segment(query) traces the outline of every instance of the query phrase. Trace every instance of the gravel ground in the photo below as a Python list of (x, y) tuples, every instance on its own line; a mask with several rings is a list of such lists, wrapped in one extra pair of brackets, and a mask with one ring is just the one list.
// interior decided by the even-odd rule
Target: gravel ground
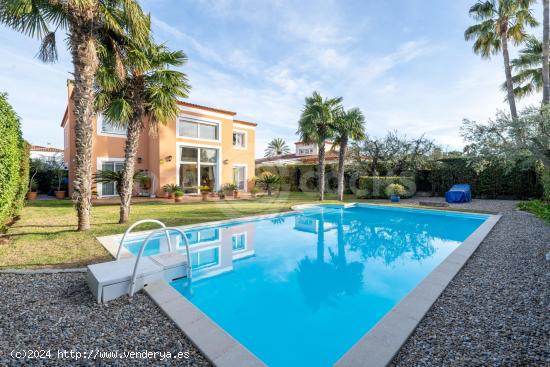
[[(156, 306), (146, 295), (141, 292), (135, 295), (131, 303), (127, 297), (101, 305), (97, 304), (88, 289), (84, 274), (58, 274), (29, 275), (13, 274), (0, 274), (0, 366), (39, 365), (71, 365), (118, 366), (163, 365), (206, 366), (210, 365), (207, 361), (179, 330)], [(146, 351), (171, 352), (174, 356), (179, 352), (189, 352), (189, 358), (170, 360), (132, 358), (128, 359), (98, 358), (94, 360), (58, 359), (58, 350), (85, 352), (127, 352), (134, 351), (142, 353)], [(20, 351), (29, 350), (51, 350), (52, 359), (13, 359), (10, 355), (12, 350)]]
[[(530, 214), (514, 210), (516, 202), (491, 200), (476, 200), (472, 203), (455, 206), (503, 213), (503, 217), (437, 301), (393, 361), (392, 366), (507, 365), (550, 365), (550, 263), (544, 259), (544, 254), (550, 250), (550, 228)], [(144, 293), (137, 294), (131, 302), (124, 298), (101, 305), (97, 304), (88, 290), (83, 274), (37, 274), (0, 274), (0, 365), (131, 365), (178, 365), (205, 366), (210, 364)], [(78, 360), (57, 358), (57, 350), (94, 351), (136, 351), (189, 352), (189, 358), (176, 360), (116, 359)], [(53, 359), (35, 360), (12, 359), (9, 354), (13, 350), (22, 351), (31, 349), (51, 349)], [(440, 198), (422, 198), (421, 201), (440, 201)], [(411, 199), (403, 202), (415, 203), (419, 200)]]
[(550, 262), (545, 260), (545, 253), (550, 251), (550, 228), (531, 214), (514, 210), (513, 202), (476, 200), (471, 204), (460, 205), (477, 209), (502, 211), (503, 217), (435, 303), (393, 361), (392, 366), (468, 366), (477, 365), (550, 366)]

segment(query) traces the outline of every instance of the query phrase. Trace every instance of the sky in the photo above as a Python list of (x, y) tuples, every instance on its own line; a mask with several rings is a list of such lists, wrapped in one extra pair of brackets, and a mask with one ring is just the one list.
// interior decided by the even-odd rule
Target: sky
[[(473, 1), (409, 0), (373, 0), (351, 1), (313, 0), (296, 1), (212, 0), (148, 0), (139, 2), (151, 16), (155, 40), (185, 52), (189, 61), (179, 69), (187, 74), (192, 88), (187, 101), (237, 112), (237, 118), (256, 122), (256, 156), (261, 157), (268, 141), (280, 136), (294, 149), (298, 121), (305, 97), (316, 90), (326, 97), (343, 96), (345, 108), (359, 107), (366, 116), (366, 130), (369, 135), (380, 138), (393, 129), (412, 138), (424, 134), (446, 150), (461, 149), (464, 144), (458, 133), (463, 118), (486, 122), (499, 109), (507, 109), (505, 94), (499, 89), (504, 77), (502, 57), (497, 55), (486, 61), (472, 52), (472, 44), (464, 41), (464, 30), (474, 22), (467, 14)], [(33, 144), (63, 147), (63, 134), (60, 124), (67, 102), (66, 80), (71, 78), (72, 66), (61, 32), (58, 36), (59, 60), (54, 64), (42, 64), (35, 56), (40, 42), (0, 26), (0, 92), (5, 92), (21, 119), (24, 137)], [(519, 102), (519, 108), (537, 103), (541, 96), (536, 95)], [(540, 27), (530, 31), (537, 36), (543, 32)], [(542, 12), (536, 7), (535, 12), (539, 19)], [(512, 48), (513, 56), (518, 48)]]

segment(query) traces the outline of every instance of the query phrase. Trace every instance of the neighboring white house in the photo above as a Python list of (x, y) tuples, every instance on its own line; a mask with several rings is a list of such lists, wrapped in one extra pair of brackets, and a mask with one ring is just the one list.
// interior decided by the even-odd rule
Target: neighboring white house
[(59, 160), (63, 161), (63, 149), (56, 148), (49, 146), (46, 147), (42, 146), (32, 145), (30, 149), (30, 159), (37, 159), (41, 160), (46, 163), (51, 162), (55, 160)]
[[(265, 165), (269, 166), (276, 165), (301, 164), (314, 164), (318, 163), (318, 156), (319, 150), (317, 144), (313, 143), (295, 142), (295, 153), (271, 157), (256, 159), (256, 165)], [(334, 143), (328, 140), (325, 144), (326, 160), (328, 164), (338, 160), (338, 149), (332, 149)]]

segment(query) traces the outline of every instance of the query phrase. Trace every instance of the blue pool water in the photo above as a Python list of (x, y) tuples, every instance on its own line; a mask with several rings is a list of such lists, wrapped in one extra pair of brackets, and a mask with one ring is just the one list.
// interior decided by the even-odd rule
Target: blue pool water
[[(192, 247), (193, 281), (190, 286), (185, 280), (174, 281), (171, 285), (253, 353), (270, 366), (331, 366), (464, 240), (483, 223), (487, 216), (482, 215), (460, 214), (421, 210), (368, 206), (343, 209), (331, 207), (315, 208), (299, 213), (285, 214), (274, 218), (236, 222), (222, 226), (200, 228), (187, 233)], [(166, 241), (160, 236), (153, 241), (146, 254), (159, 252)], [(140, 238), (128, 245), (129, 250), (137, 254)]]

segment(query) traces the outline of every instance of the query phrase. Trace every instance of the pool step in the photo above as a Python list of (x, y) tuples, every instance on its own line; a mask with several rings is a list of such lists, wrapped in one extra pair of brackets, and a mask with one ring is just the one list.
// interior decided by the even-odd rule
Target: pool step
[[(87, 268), (87, 281), (90, 289), (99, 303), (103, 302), (107, 302), (129, 293), (137, 257), (131, 257), (98, 264), (90, 265)], [(168, 282), (187, 276), (188, 272), (188, 266), (187, 257), (181, 254), (174, 252), (170, 252), (141, 258), (137, 271), (134, 291), (138, 291), (146, 285), (160, 280), (164, 280)]]

